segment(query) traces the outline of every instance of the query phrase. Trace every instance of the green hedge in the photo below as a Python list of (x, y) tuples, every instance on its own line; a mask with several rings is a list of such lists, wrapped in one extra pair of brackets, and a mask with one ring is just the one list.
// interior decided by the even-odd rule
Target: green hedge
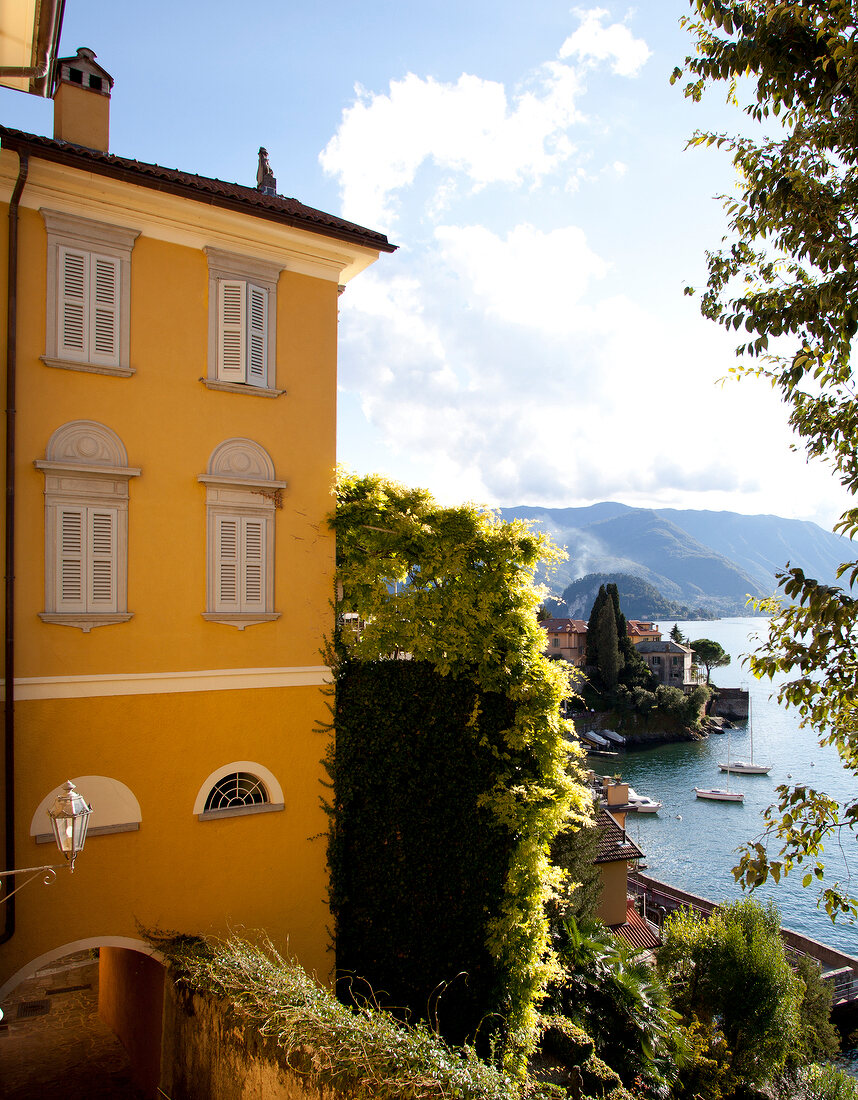
[[(516, 838), (491, 813), (487, 801), (506, 756), (502, 733), (512, 724), (512, 703), (502, 695), (479, 693), (471, 681), (440, 676), (427, 661), (346, 662), (337, 676), (336, 747), (328, 762), (335, 789), (329, 848), (337, 966), (340, 995), (374, 1000), (414, 1020), (428, 1020), (455, 1044), (474, 1038), (482, 1051), (510, 1013), (505, 993), (510, 977), (487, 949), (489, 917), (501, 909)], [(536, 765), (525, 749), (515, 762), (521, 778), (532, 778)]]

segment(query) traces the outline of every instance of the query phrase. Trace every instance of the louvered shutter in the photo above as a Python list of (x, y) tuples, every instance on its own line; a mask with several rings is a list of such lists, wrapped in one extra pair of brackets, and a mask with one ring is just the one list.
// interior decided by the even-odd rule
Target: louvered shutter
[(242, 518), (243, 540), (243, 597), (241, 611), (265, 611), (265, 579), (265, 518)]
[(57, 525), (56, 536), (57, 541), (55, 605), (58, 611), (71, 612), (84, 612), (86, 608), (86, 536), (87, 508), (61, 505), (57, 510), (56, 521)]
[(116, 552), (117, 534), (117, 510), (92, 507), (87, 510), (88, 552), (88, 575), (87, 612), (113, 612), (117, 610), (116, 597), (116, 582), (117, 560)]
[(227, 382), (244, 383), (246, 379), (246, 284), (241, 281), (221, 280), (218, 285), (218, 379)]
[(85, 361), (88, 357), (90, 267), (90, 254), (60, 246), (58, 252), (59, 270), (57, 338), (58, 355), (62, 358)]
[(91, 363), (119, 366), (119, 292), (120, 264), (117, 258), (92, 253), (90, 260), (89, 354)]
[(267, 339), (268, 317), (268, 290), (248, 283), (247, 288), (248, 342), (247, 383), (257, 386), (267, 386)]
[(240, 562), (241, 554), (241, 520), (237, 517), (217, 516), (215, 534), (216, 547), (215, 576), (215, 611), (226, 612), (237, 612), (241, 610), (240, 600), (241, 596)]

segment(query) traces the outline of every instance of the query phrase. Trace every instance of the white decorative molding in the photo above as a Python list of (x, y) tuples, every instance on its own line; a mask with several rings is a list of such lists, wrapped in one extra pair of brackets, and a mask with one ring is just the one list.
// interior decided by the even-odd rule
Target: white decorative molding
[(281, 617), (281, 613), (277, 612), (266, 613), (244, 612), (205, 612), (201, 614), (205, 621), (233, 626), (243, 631), (246, 627), (263, 623), (275, 621)]
[(98, 627), (126, 622), (133, 618), (133, 612), (106, 613), (48, 612), (43, 612), (38, 614), (42, 622), (55, 625), (61, 625), (81, 629), (85, 634)]
[[(171, 694), (177, 693), (269, 689), (322, 686), (332, 682), (332, 671), (326, 666), (296, 666), (292, 667), (221, 669), (167, 672), (62, 676), (24, 677), (15, 679), (15, 701)], [(5, 699), (5, 686), (0, 680), (0, 694)]]
[(249, 386), (245, 384), (228, 382), (204, 377), (199, 379), (208, 389), (237, 394), (244, 396), (253, 396), (267, 398), (276, 398), (285, 394), (287, 390), (256, 386)]
[(57, 369), (71, 370), (117, 377), (130, 377), (136, 373), (135, 369), (130, 367), (114, 367), (41, 356), (41, 360), (46, 366)]

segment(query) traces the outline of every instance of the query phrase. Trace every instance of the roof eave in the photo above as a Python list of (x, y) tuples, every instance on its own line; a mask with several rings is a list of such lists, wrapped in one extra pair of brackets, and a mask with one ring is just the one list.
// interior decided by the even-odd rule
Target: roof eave
[(115, 179), (130, 184), (186, 198), (190, 200), (256, 217), (332, 239), (340, 240), (372, 251), (392, 253), (398, 248), (385, 238), (378, 239), (342, 228), (319, 225), (313, 221), (261, 206), (255, 206), (227, 196), (208, 193), (183, 182), (154, 178), (117, 165), (107, 164), (81, 156), (72, 149), (55, 149), (13, 134), (3, 134), (3, 147), (19, 152), (25, 151), (29, 156)]

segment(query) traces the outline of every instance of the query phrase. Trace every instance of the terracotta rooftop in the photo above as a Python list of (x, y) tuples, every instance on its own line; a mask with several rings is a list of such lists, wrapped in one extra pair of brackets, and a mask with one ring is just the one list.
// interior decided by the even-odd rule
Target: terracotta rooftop
[(627, 834), (610, 812), (603, 807), (598, 808), (596, 821), (599, 831), (597, 854), (594, 862), (599, 863), (638, 859), (644, 857), (642, 850), (629, 838)]
[(612, 926), (613, 932), (641, 951), (654, 949), (660, 945), (660, 938), (637, 911), (633, 901), (628, 901), (626, 924)]
[(132, 184), (172, 193), (193, 200), (238, 211), (384, 252), (394, 252), (397, 246), (391, 244), (385, 235), (305, 205), (294, 198), (263, 194), (255, 188), (163, 167), (0, 126), (0, 145), (38, 158), (68, 165), (84, 171), (107, 176)]
[(553, 633), (586, 633), (588, 628), (587, 623), (582, 620), (567, 618), (557, 618), (544, 620), (539, 624), (547, 631)]
[(659, 653), (686, 654), (692, 652), (690, 647), (683, 646), (671, 640), (662, 640), (660, 641), (644, 641), (639, 643), (636, 648), (638, 653)]

